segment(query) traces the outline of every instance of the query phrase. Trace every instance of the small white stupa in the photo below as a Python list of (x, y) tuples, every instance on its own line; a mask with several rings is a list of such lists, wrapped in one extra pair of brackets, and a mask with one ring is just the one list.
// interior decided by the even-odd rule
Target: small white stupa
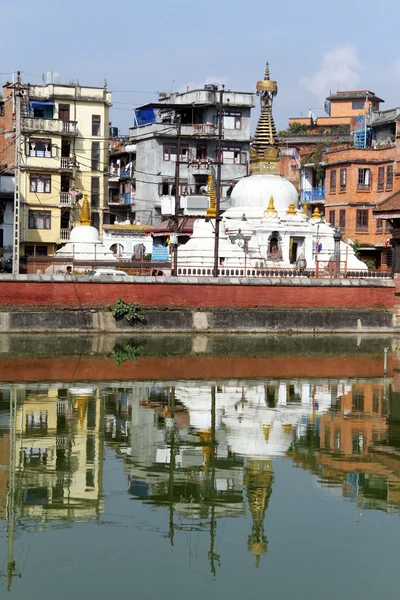
[(102, 243), (99, 238), (99, 232), (95, 227), (91, 226), (88, 197), (85, 193), (83, 201), (80, 219), (80, 224), (74, 227), (71, 232), (69, 241), (54, 254), (58, 257), (65, 257), (66, 262), (70, 261), (72, 258), (77, 261), (81, 260), (96, 261), (112, 261), (114, 262), (118, 260), (115, 254)]

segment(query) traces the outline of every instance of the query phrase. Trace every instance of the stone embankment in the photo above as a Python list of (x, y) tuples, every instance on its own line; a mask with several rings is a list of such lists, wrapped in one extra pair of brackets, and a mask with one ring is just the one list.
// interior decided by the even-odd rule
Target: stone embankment
[[(131, 332), (135, 330), (154, 332), (365, 332), (400, 331), (398, 319), (398, 302), (395, 282), (391, 279), (313, 279), (305, 277), (260, 279), (222, 278), (174, 278), (158, 277), (100, 278), (95, 281), (87, 276), (39, 275), (1, 275), (0, 280), (0, 332)], [(129, 303), (139, 303), (147, 320), (132, 326), (124, 320), (116, 321), (108, 308), (120, 298)]]

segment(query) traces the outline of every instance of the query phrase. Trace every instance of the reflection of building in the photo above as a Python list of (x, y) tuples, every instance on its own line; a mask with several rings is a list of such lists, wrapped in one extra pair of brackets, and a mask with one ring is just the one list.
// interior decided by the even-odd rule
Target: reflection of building
[(18, 407), (17, 424), (17, 470), (19, 497), (16, 502), (21, 516), (35, 516), (44, 521), (66, 517), (72, 518), (79, 517), (89, 518), (96, 517), (102, 509), (102, 468), (103, 462), (101, 432), (103, 425), (103, 414), (101, 402), (95, 395), (94, 390), (60, 390), (49, 388), (44, 391), (26, 391), (22, 404)]

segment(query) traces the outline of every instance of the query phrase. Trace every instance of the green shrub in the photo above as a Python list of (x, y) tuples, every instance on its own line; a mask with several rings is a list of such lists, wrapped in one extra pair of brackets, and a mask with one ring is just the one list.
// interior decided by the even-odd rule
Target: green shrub
[(134, 325), (136, 323), (146, 323), (146, 318), (141, 312), (141, 306), (137, 303), (127, 303), (120, 298), (119, 298), (116, 304), (109, 307), (114, 317), (117, 321), (121, 320), (126, 319), (130, 325)]

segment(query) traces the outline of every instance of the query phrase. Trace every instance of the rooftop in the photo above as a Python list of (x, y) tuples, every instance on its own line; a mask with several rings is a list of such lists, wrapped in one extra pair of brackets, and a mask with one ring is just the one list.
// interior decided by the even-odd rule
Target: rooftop
[(384, 102), (384, 100), (376, 96), (375, 93), (369, 90), (342, 90), (344, 91), (339, 91), (327, 97), (327, 100), (344, 100), (363, 99), (368, 98), (368, 100), (375, 100), (379, 102)]
[(380, 218), (384, 217), (388, 213), (392, 213), (387, 216), (396, 217), (400, 217), (400, 190), (391, 194), (390, 196), (378, 203), (376, 207), (373, 211), (374, 215)]

